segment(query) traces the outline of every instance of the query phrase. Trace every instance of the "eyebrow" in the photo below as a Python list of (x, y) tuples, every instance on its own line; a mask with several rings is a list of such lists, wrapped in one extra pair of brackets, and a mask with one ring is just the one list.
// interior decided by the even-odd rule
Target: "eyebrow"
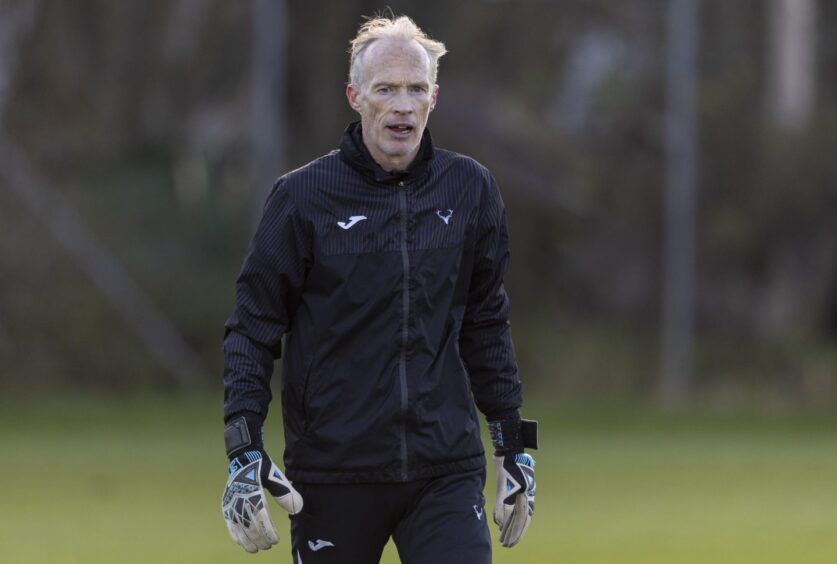
[[(405, 83), (398, 82), (382, 81), (372, 83), (372, 88), (376, 88), (384, 86), (392, 87), (396, 87), (401, 85)], [(414, 82), (407, 82), (405, 86), (419, 86), (427, 88), (431, 87), (430, 86), (430, 82), (426, 80)]]

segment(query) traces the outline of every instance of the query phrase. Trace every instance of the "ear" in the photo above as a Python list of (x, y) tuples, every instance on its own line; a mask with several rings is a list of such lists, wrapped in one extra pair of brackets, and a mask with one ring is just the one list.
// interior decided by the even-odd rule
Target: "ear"
[(433, 86), (433, 91), (431, 96), (430, 111), (433, 111), (436, 105), (439, 91), (439, 87), (437, 83), (436, 85)]
[(346, 96), (349, 104), (355, 111), (360, 112), (361, 106), (358, 99), (360, 95), (359, 89), (354, 85), (350, 83), (346, 87)]

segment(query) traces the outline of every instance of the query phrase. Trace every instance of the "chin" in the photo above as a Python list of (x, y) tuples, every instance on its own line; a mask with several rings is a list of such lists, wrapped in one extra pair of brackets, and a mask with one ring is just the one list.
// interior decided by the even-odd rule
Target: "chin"
[(406, 155), (418, 148), (420, 144), (418, 139), (409, 139), (407, 140), (392, 142), (389, 144), (392, 154)]
[(409, 155), (414, 147), (407, 147), (401, 146), (393, 147), (385, 147), (382, 152), (389, 157), (395, 158), (398, 157), (403, 157)]

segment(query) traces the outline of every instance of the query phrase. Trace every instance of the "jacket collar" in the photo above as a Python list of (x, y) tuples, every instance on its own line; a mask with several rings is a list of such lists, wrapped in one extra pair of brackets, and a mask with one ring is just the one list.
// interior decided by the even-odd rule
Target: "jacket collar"
[(365, 177), (376, 182), (384, 184), (396, 184), (400, 182), (411, 183), (422, 178), (427, 172), (434, 153), (434, 149), (429, 129), (425, 128), (417, 155), (406, 171), (387, 172), (373, 159), (362, 139), (362, 130), (360, 120), (349, 124), (343, 134), (340, 145), (340, 154), (344, 161)]

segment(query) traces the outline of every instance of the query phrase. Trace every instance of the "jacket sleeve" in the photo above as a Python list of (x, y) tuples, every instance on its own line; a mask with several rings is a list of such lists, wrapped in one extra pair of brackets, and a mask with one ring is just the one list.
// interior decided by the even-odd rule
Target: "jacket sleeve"
[(503, 281), (509, 257), (508, 236), (504, 205), (495, 181), (489, 174), (488, 186), (481, 200), (474, 253), (474, 260), (465, 312), (459, 338), (460, 354), (470, 377), (471, 387), (477, 406), (489, 420), (517, 415), (522, 402), (522, 392), (510, 330), (509, 315), (509, 300), (503, 285)]
[(224, 345), (224, 418), (226, 423), (235, 415), (246, 412), (248, 421), (264, 421), (271, 398), (270, 382), (274, 360), (281, 356), (281, 338), (289, 329), (299, 302), (311, 258), (309, 236), (282, 178), (276, 184), (266, 202), (262, 218), (249, 248), (236, 284), (236, 303), (234, 311), (225, 324)]

